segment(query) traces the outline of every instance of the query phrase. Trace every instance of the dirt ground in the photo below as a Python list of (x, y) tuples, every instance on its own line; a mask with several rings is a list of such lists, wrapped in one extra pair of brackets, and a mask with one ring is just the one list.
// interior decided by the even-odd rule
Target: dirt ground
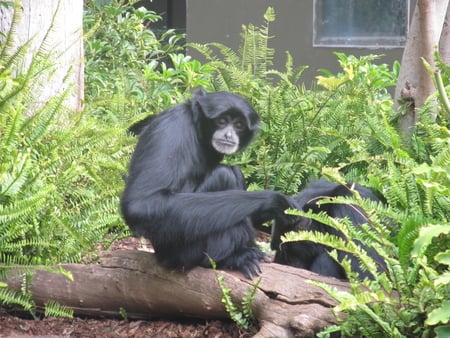
[[(131, 321), (110, 319), (76, 318), (45, 318), (40, 320), (26, 319), (0, 308), (0, 338), (6, 337), (17, 338), (37, 337), (46, 338), (60, 337), (81, 338), (148, 338), (152, 337), (161, 338), (173, 338), (177, 337), (184, 338), (202, 337), (209, 338), (249, 338), (253, 334), (241, 329), (231, 321), (206, 320), (177, 320)], [(130, 237), (113, 244), (110, 250), (127, 249), (133, 249), (151, 251), (151, 244), (147, 242)], [(267, 237), (261, 233), (258, 240), (267, 242)]]
[(100, 320), (96, 319), (76, 318), (69, 319), (65, 318), (47, 318), (40, 320), (23, 319), (4, 313), (0, 313), (0, 337), (18, 337), (22, 338), (31, 337), (39, 337), (102, 338), (125, 338), (132, 337), (139, 338), (156, 337), (160, 338), (173, 337), (199, 337), (224, 338), (251, 337), (251, 334), (241, 330), (232, 322), (215, 321), (199, 322), (180, 322), (160, 320), (152, 321), (130, 321), (106, 319)]

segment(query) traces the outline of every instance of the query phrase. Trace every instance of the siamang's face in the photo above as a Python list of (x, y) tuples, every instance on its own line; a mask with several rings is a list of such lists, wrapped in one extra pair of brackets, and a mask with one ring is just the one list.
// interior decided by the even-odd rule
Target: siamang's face
[(222, 154), (229, 155), (234, 153), (238, 151), (240, 147), (244, 133), (248, 132), (248, 130), (245, 118), (241, 114), (233, 113), (224, 113), (218, 117), (213, 120), (214, 130), (212, 137), (212, 145), (216, 151)]

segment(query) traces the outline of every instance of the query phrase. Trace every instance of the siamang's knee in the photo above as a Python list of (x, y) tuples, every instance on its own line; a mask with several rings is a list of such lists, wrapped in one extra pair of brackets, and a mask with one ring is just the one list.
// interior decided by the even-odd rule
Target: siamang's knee
[(243, 174), (238, 166), (232, 166), (220, 165), (212, 171), (205, 179), (201, 185), (197, 188), (196, 192), (205, 192), (229, 190), (246, 190), (245, 180)]

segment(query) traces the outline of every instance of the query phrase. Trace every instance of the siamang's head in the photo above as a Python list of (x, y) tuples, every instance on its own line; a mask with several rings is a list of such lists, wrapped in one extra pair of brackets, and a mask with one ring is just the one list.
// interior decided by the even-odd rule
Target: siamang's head
[(194, 115), (198, 118), (198, 121), (203, 120), (202, 127), (205, 138), (210, 141), (212, 146), (218, 153), (229, 155), (245, 148), (251, 141), (255, 133), (259, 128), (259, 117), (250, 104), (244, 99), (238, 96), (228, 92), (221, 92), (207, 93), (203, 91), (198, 91), (195, 95), (191, 102)]

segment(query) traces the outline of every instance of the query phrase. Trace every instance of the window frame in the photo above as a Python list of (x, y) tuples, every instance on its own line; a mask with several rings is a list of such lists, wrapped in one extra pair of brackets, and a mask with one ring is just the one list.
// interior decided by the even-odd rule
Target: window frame
[[(318, 26), (323, 19), (320, 15), (318, 8), (322, 5), (319, 3), (325, 0), (313, 0), (313, 47), (319, 47), (332, 48), (336, 47), (343, 48), (368, 48), (372, 49), (381, 48), (387, 49), (398, 48), (402, 48), (405, 46), (410, 24), (411, 8), (411, 0), (404, 0), (406, 3), (406, 27), (404, 35), (390, 36), (338, 36), (334, 37), (324, 36), (320, 37), (320, 30)], [(353, 43), (356, 42), (361, 41), (358, 43)]]

